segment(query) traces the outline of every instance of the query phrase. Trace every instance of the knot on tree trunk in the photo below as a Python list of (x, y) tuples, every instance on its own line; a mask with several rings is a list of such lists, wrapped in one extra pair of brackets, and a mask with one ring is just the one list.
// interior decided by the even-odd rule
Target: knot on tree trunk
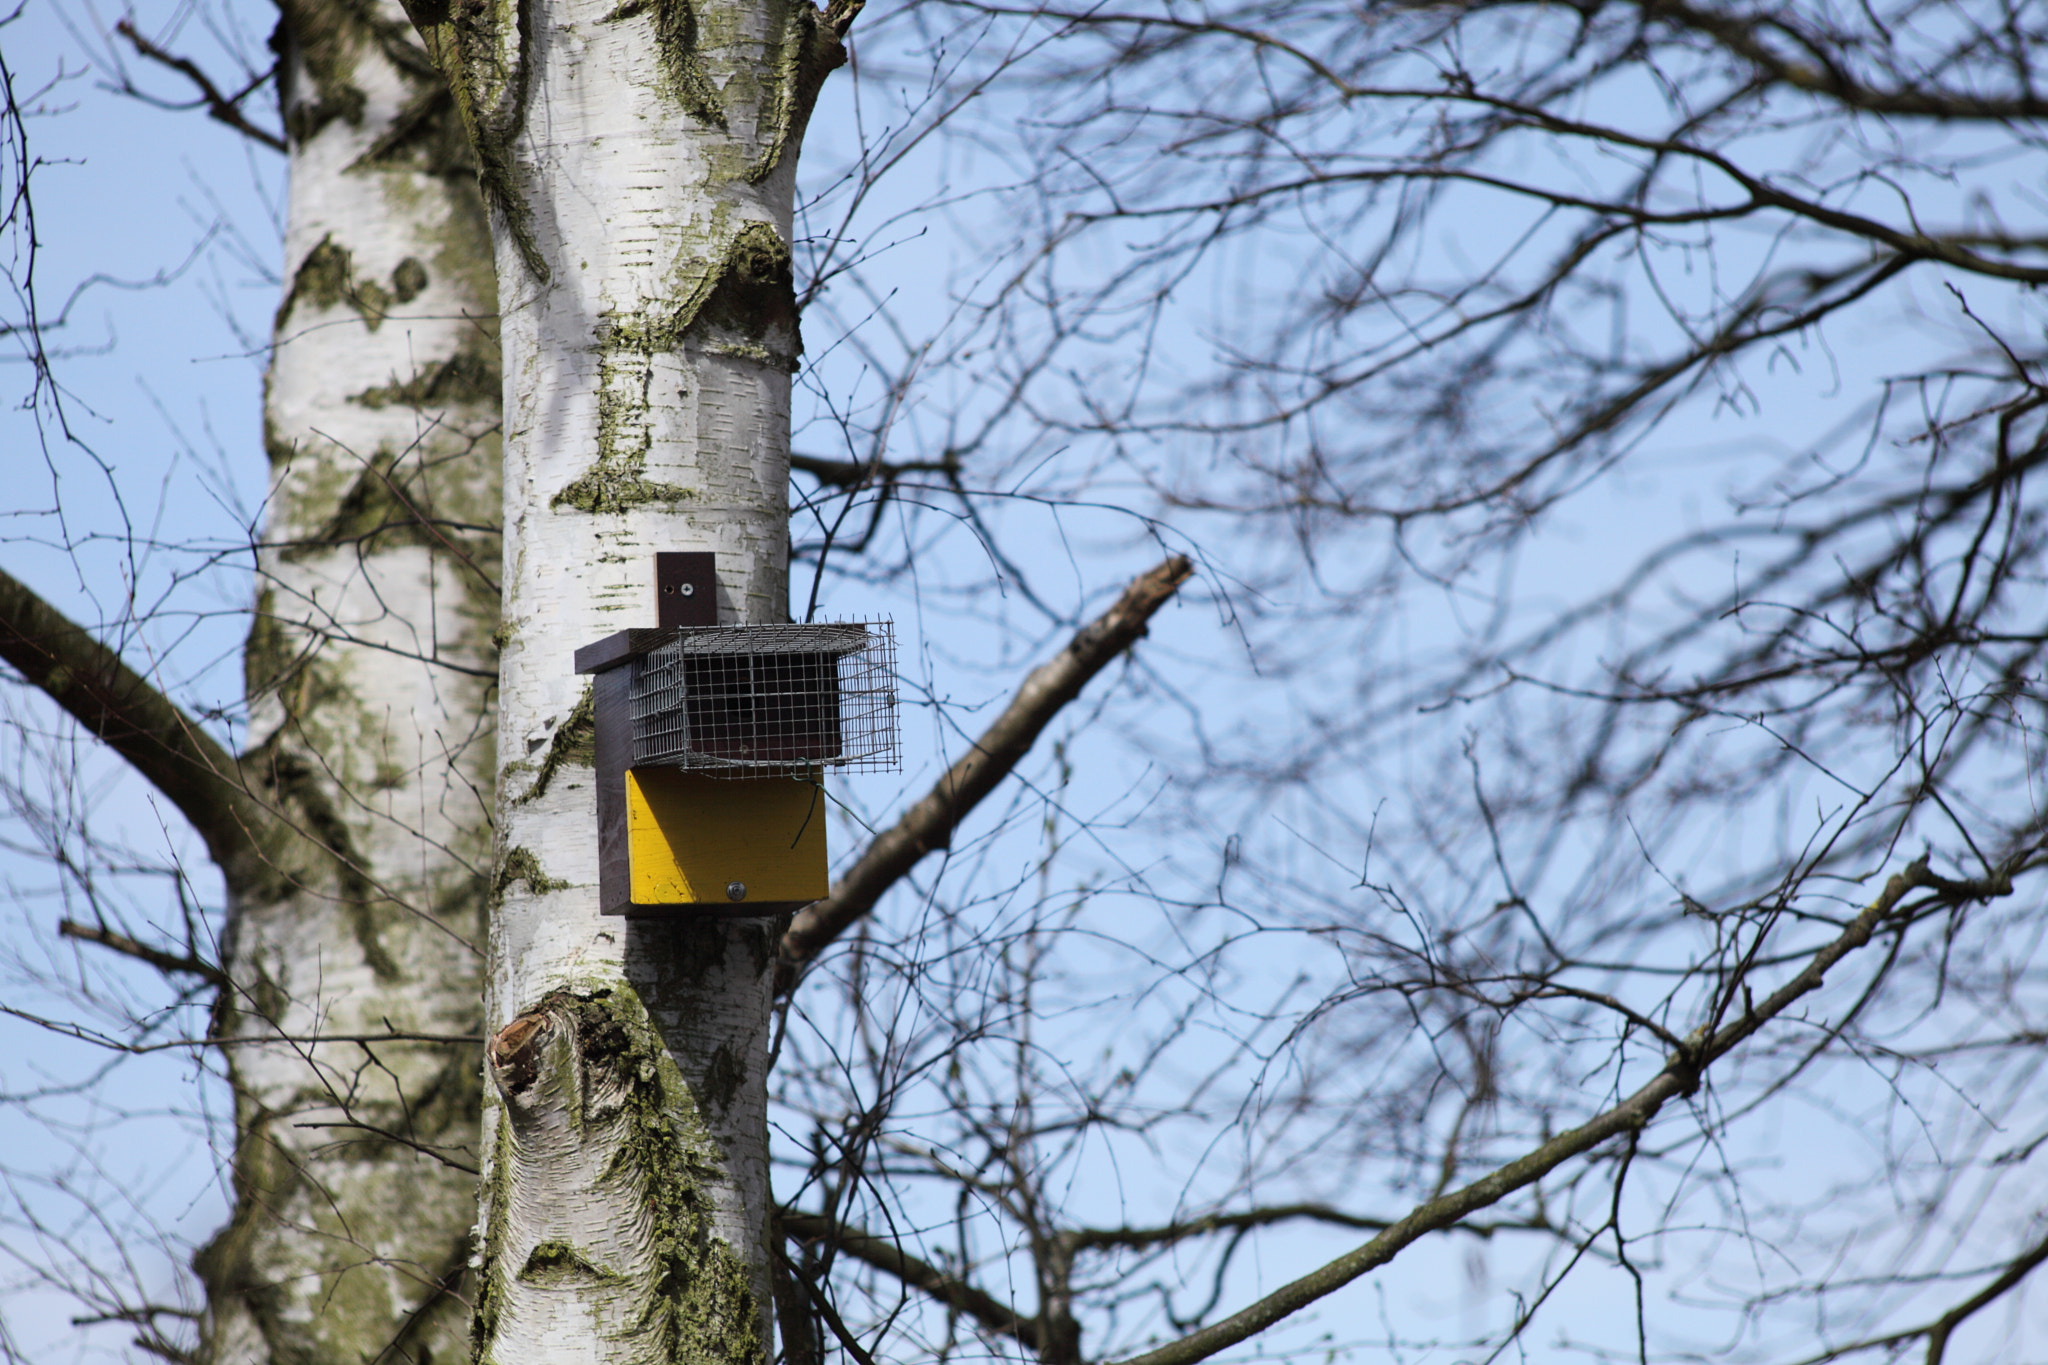
[(588, 1333), (594, 1323), (605, 1361), (660, 1362), (727, 1360), (755, 1365), (763, 1349), (752, 1269), (713, 1228), (714, 1188), (726, 1181), (724, 1154), (700, 1118), (700, 1106), (631, 987), (624, 985), (553, 993), (495, 1033), (488, 1048), (489, 1073), (501, 1103), (486, 1185), (486, 1223), (475, 1344), (479, 1361), (533, 1359), (539, 1343), (564, 1331)]

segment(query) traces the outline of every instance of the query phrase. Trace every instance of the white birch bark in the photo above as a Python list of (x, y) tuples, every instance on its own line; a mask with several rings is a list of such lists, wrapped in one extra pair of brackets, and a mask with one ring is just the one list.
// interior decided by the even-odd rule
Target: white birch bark
[(841, 58), (838, 38), (856, 6), (827, 17), (799, 0), (532, 0), (521, 6), (415, 1), (412, 14), (452, 81), (479, 155), (496, 245), (506, 370), (505, 645), (501, 662), (500, 871), (484, 1008), (495, 1034), (487, 1062), (485, 1197), (476, 1342), (479, 1360), (524, 1365), (563, 1361), (764, 1361), (769, 1345), (765, 1075), (774, 923), (758, 920), (645, 921), (600, 916), (588, 681), (573, 673), (573, 650), (622, 628), (654, 625), (653, 556), (658, 550), (710, 550), (719, 554), (721, 622), (783, 620), (786, 608), (789, 387), (798, 347), (789, 261), (796, 145), (819, 81)]
[[(218, 1033), (230, 1039), (395, 1032), (478, 1035), (494, 754), (491, 693), (500, 458), (494, 284), (473, 162), (444, 86), (398, 5), (286, 0), (280, 29), (290, 161), (286, 278), (266, 396), (266, 436), (273, 476), (248, 666), (252, 723), (243, 772), (294, 831), (257, 885), (235, 888)], [(463, 1285), (473, 1221), (474, 1177), (434, 1156), (475, 1164), (477, 1047), (322, 1043), (223, 1048), (237, 1103), (233, 1221), (198, 1258), (209, 1293), (201, 1356), (210, 1362), (455, 1361), (467, 1350)]]

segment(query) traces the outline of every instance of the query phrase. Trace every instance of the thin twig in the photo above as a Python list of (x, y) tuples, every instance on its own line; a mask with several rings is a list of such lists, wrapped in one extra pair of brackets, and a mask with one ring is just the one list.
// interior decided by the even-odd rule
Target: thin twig
[(1456, 1191), (1428, 1201), (1361, 1246), (1260, 1299), (1229, 1318), (1124, 1361), (1119, 1365), (1193, 1365), (1251, 1338), (1382, 1265), (1427, 1234), (1440, 1231), (1534, 1183), (1565, 1162), (1647, 1125), (1670, 1100), (1696, 1093), (1710, 1064), (1731, 1052), (1793, 1004), (1822, 985), (1827, 972), (1844, 957), (1866, 945), (1913, 889), (1932, 889), (1941, 902), (1958, 903), (2012, 893), (2009, 874), (1964, 884), (1933, 876), (1924, 857), (1889, 879), (1882, 893), (1833, 939), (1808, 959), (1805, 967), (1754, 1009), (1710, 1034), (1697, 1030), (1655, 1078), (1619, 1104)]
[(128, 19), (116, 23), (115, 30), (132, 44), (140, 55), (182, 73), (197, 86), (212, 118), (280, 153), (287, 151), (287, 144), (283, 138), (252, 123), (240, 109), (239, 102), (261, 85), (272, 73), (266, 71), (233, 97), (223, 94), (194, 62), (165, 51), (140, 34)]
[(199, 976), (213, 986), (223, 988), (228, 985), (228, 977), (218, 966), (189, 955), (182, 956), (151, 947), (128, 936), (103, 927), (83, 924), (66, 919), (58, 921), (58, 931), (61, 936), (92, 942), (144, 962), (165, 973), (185, 973)]

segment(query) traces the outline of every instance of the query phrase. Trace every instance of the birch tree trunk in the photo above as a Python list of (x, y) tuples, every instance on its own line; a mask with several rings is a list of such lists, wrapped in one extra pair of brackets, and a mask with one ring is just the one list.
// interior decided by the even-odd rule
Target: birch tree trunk
[[(278, 34), (290, 160), (285, 296), (278, 311), (265, 414), (273, 487), (259, 563), (260, 603), (246, 653), (252, 725), (243, 776), (289, 831), (259, 874), (234, 878), (218, 1036), (230, 1040), (327, 1035), (478, 1035), (494, 750), (492, 701), (500, 475), (495, 287), (474, 163), (446, 88), (396, 4), (285, 0)], [(198, 1258), (210, 1301), (200, 1357), (211, 1362), (456, 1361), (467, 1348), (463, 1287), (473, 1221), (478, 1052), (474, 1045), (392, 1042), (226, 1045), (236, 1110), (232, 1221)]]
[(659, 550), (713, 550), (719, 557), (721, 622), (763, 623), (786, 617), (789, 392), (799, 350), (789, 252), (797, 145), (819, 83), (843, 59), (839, 40), (858, 5), (821, 13), (802, 0), (536, 0), (521, 5), (414, 0), (412, 15), (450, 81), (476, 150), (496, 248), (506, 376), (505, 557), (497, 886), (488, 964), (484, 1208), (475, 1339), (477, 1359), (519, 1365), (558, 1361), (764, 1361), (770, 1340), (765, 1070), (776, 923), (760, 920), (626, 920), (599, 915), (590, 689), (573, 671), (572, 651), (615, 630), (655, 624), (652, 556)]

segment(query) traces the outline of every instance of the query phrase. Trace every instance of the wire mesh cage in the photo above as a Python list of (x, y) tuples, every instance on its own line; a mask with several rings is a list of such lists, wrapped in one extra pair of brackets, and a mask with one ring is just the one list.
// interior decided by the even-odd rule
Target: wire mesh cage
[(630, 690), (634, 765), (674, 767), (732, 777), (762, 776), (829, 765), (855, 771), (884, 771), (900, 764), (894, 625), (886, 621), (682, 628), (636, 660)]

